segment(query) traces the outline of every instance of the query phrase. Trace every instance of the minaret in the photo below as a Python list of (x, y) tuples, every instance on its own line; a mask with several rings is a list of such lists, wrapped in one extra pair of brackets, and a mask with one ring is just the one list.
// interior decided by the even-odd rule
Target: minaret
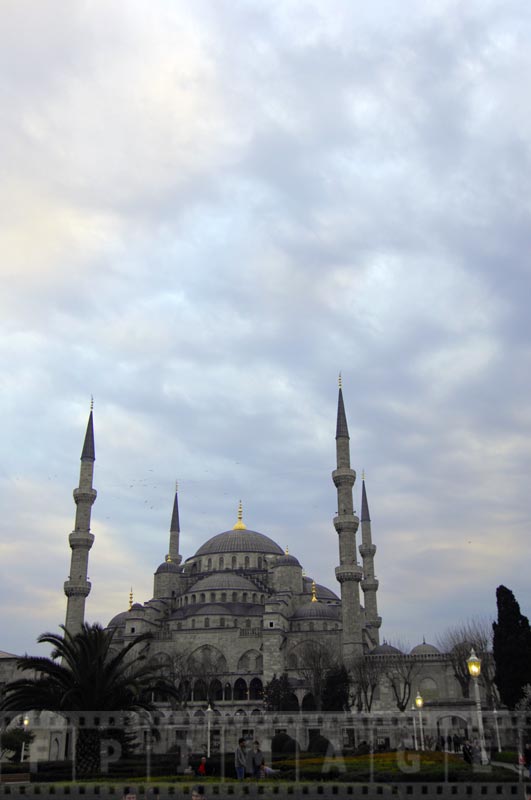
[(180, 528), (178, 500), (178, 484), (176, 483), (175, 488), (175, 492), (173, 508), (170, 529), (169, 552), (168, 554), (169, 560), (178, 565), (182, 562), (182, 557), (179, 553)]
[(338, 501), (338, 512), (333, 522), (339, 537), (339, 546), (340, 566), (335, 569), (336, 577), (341, 587), (342, 623), (342, 654), (345, 665), (349, 667), (355, 658), (363, 655), (363, 642), (359, 587), (362, 576), (362, 570), (357, 563), (356, 550), (356, 532), (360, 521), (354, 512), (352, 491), (357, 474), (350, 466), (350, 443), (343, 399), (340, 374), (339, 386), (336, 439), (337, 468), (332, 472), (332, 479), (337, 489)]
[(72, 552), (69, 578), (64, 584), (64, 590), (67, 597), (67, 606), (65, 628), (72, 634), (79, 632), (84, 622), (85, 608), (85, 601), (91, 589), (91, 585), (87, 578), (89, 552), (94, 542), (94, 536), (90, 531), (91, 509), (97, 495), (92, 485), (95, 456), (93, 424), (93, 401), (91, 406), (81, 458), (79, 487), (73, 491), (73, 495), (76, 506), (75, 528), (69, 536), (69, 542)]
[(376, 547), (372, 542), (371, 523), (365, 485), (365, 479), (363, 475), (362, 482), (361, 526), (362, 542), (359, 548), (363, 563), (363, 578), (361, 585), (364, 595), (365, 618), (370, 637), (373, 641), (375, 646), (379, 644), (379, 630), (382, 620), (378, 615), (377, 604), (377, 591), (379, 583), (374, 574), (374, 556), (376, 552)]

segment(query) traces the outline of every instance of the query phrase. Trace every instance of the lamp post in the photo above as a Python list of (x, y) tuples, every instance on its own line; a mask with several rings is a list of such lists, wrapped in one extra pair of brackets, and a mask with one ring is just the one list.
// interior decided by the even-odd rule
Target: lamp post
[(497, 710), (495, 706), (493, 709), (493, 716), (497, 742), (497, 749), (499, 753), (502, 751), (501, 744), (499, 728), (497, 712)]
[[(418, 745), (416, 727), (416, 719), (414, 713), (413, 715), (413, 727), (414, 747), (415, 751), (419, 750), (418, 749)], [(413, 707), (413, 711), (415, 711), (415, 707)]]
[(425, 748), (424, 745), (424, 737), (422, 717), (422, 710), (424, 702), (422, 697), (418, 691), (415, 701), (415, 705), (419, 712), (419, 719), (420, 741), (421, 749), (423, 752)]
[(206, 712), (207, 716), (207, 758), (210, 758), (211, 744), (211, 717), (213, 710), (209, 702)]
[(478, 678), (481, 672), (481, 661), (476, 655), (474, 649), (472, 648), (470, 656), (467, 660), (467, 664), (469, 673), (473, 680), (478, 723), (478, 729), (480, 741), (481, 765), (487, 765), (489, 760), (486, 751), (482, 713), (480, 696), (478, 682)]
[[(28, 716), (24, 714), (23, 721), (23, 728), (24, 732), (26, 732), (28, 728), (29, 724), (30, 721)], [(21, 759), (20, 757), (21, 764), (24, 760), (25, 754), (25, 740), (23, 740), (21, 750)]]

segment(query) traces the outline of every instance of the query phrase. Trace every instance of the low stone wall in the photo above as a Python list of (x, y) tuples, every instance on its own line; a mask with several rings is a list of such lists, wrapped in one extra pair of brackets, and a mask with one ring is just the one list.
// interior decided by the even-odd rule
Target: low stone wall
[[(205, 785), (205, 800), (221, 800), (241, 798), (262, 798), (266, 800), (328, 800), (332, 798), (371, 798), (380, 797), (413, 798), (503, 798), (531, 798), (531, 785), (522, 783), (440, 783), (350, 784), (329, 782), (308, 784), (269, 784), (225, 783)], [(86, 800), (94, 798), (109, 798), (121, 800), (125, 784), (105, 785), (90, 784), (84, 785), (22, 784), (13, 785), (0, 785), (0, 795), (63, 798)], [(130, 787), (130, 794), (135, 794), (138, 800), (185, 800), (190, 798), (192, 785), (158, 785), (154, 783)]]

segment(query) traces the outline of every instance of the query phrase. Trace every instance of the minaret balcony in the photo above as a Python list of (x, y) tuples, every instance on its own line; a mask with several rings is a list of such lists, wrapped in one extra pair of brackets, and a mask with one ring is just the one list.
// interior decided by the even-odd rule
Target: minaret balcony
[(370, 557), (374, 557), (376, 550), (376, 545), (372, 544), (364, 544), (362, 543), (359, 547), (360, 554), (363, 558)]
[(332, 472), (332, 479), (337, 489), (341, 486), (348, 486), (353, 487), (356, 479), (356, 473), (353, 469), (344, 467), (342, 468), (338, 468)]
[(84, 490), (77, 488), (73, 492), (73, 497), (76, 505), (80, 503), (86, 503), (91, 505), (96, 501), (97, 493), (95, 489)]
[(335, 528), (338, 534), (350, 533), (355, 534), (359, 526), (359, 518), (354, 514), (341, 514), (334, 517), (333, 522)]
[(84, 580), (67, 580), (64, 584), (64, 592), (67, 597), (74, 597), (76, 596), (87, 597), (90, 592), (91, 588), (91, 582)]
[(336, 578), (340, 584), (351, 581), (360, 582), (363, 576), (363, 570), (357, 565), (353, 564), (351, 565), (343, 565), (335, 568), (335, 572)]
[(85, 531), (79, 531), (75, 530), (70, 533), (69, 538), (69, 542), (71, 549), (85, 549), (89, 550), (92, 546), (95, 538), (93, 534), (89, 532)]
[(379, 585), (379, 581), (374, 578), (371, 579), (367, 578), (361, 581), (361, 586), (364, 592), (371, 591), (377, 591)]

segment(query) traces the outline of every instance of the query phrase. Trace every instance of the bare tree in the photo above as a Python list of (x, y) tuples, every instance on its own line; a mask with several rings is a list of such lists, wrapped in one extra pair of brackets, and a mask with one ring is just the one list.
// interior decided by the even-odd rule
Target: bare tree
[(397, 650), (396, 654), (388, 654), (384, 660), (385, 665), (384, 670), (396, 703), (398, 709), (403, 712), (409, 705), (411, 697), (413, 683), (419, 675), (420, 669), (419, 665), (414, 656), (409, 655), (404, 651), (409, 650), (409, 646), (399, 643), (394, 645)]
[(437, 641), (439, 649), (446, 654), (450, 661), (456, 679), (459, 684), (464, 698), (469, 698), (471, 678), (468, 669), (467, 661), (473, 647), (482, 664), (480, 680), (484, 687), (488, 704), (493, 707), (499, 702), (496, 687), (494, 683), (494, 673), (495, 667), (492, 655), (492, 622), (484, 618), (476, 617), (447, 629)]
[(339, 661), (335, 653), (326, 648), (318, 642), (312, 640), (305, 643), (301, 648), (300, 652), (301, 656), (300, 661), (299, 672), (311, 691), (315, 700), (317, 710), (322, 710), (322, 699), (327, 675), (330, 670), (338, 665)]
[(371, 711), (375, 693), (378, 686), (384, 673), (384, 663), (381, 659), (368, 656), (362, 656), (354, 661), (351, 671), (354, 699), (358, 712), (361, 712), (364, 708), (367, 712)]

